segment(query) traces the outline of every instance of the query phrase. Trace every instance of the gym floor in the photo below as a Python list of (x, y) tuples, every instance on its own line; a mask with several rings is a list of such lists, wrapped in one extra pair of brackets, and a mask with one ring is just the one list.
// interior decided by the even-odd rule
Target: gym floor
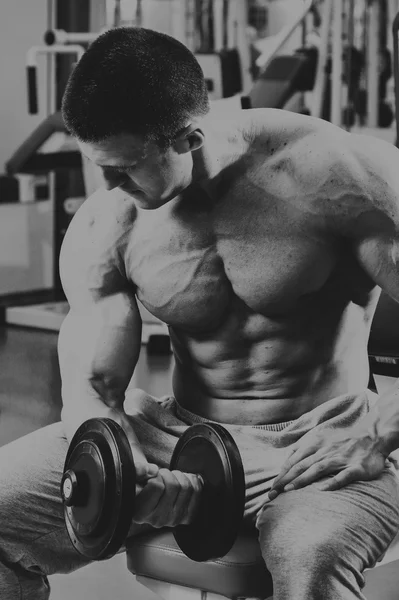
[[(60, 379), (57, 354), (57, 333), (10, 327), (0, 328), (0, 446), (41, 427), (59, 421), (61, 408)], [(69, 575), (56, 575), (49, 578), (52, 589), (51, 600), (68, 600), (72, 598), (79, 600), (154, 600), (158, 597), (135, 581), (134, 576), (127, 571), (125, 555), (122, 553), (107, 561), (93, 564)], [(156, 396), (162, 396), (171, 392), (172, 356), (149, 356), (143, 345), (133, 381), (134, 386), (143, 389)], [(392, 379), (377, 377), (377, 385), (380, 393), (392, 383)], [(380, 594), (389, 592), (384, 585), (384, 572), (381, 568), (381, 579), (376, 586)], [(397, 591), (393, 590), (389, 597), (395, 598)]]

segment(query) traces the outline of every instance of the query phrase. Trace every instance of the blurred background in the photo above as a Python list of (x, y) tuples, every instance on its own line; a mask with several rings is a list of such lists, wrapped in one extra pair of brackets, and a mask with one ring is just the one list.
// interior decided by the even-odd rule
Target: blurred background
[[(399, 9), (399, 0), (28, 0), (1, 0), (0, 9), (0, 445), (61, 418), (60, 382), (56, 347), (59, 328), (69, 308), (61, 287), (58, 269), (59, 250), (70, 221), (87, 196), (102, 185), (101, 174), (83, 160), (74, 141), (66, 134), (59, 111), (61, 100), (70, 71), (93, 40), (105, 29), (127, 25), (148, 27), (176, 37), (194, 52), (205, 74), (211, 100), (216, 110), (242, 111), (261, 107), (282, 109), (322, 118), (350, 131), (375, 136), (396, 145), (398, 141), (395, 94), (397, 88), (397, 37), (395, 19)], [(53, 600), (80, 598), (149, 600), (154, 594), (137, 583), (126, 567), (126, 558), (122, 554), (105, 563), (93, 565), (71, 576), (53, 576)], [(170, 392), (173, 365), (167, 328), (141, 307), (143, 322), (143, 348), (132, 384), (160, 397)], [(389, 299), (382, 298), (369, 345), (370, 362), (380, 392), (398, 375), (397, 309)], [(399, 582), (382, 579), (377, 585), (379, 600), (391, 584), (394, 592)]]

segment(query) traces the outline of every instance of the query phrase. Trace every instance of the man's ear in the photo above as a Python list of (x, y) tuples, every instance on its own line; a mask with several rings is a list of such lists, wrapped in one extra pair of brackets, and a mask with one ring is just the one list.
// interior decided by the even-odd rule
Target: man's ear
[(188, 127), (183, 133), (178, 136), (174, 144), (175, 150), (181, 154), (197, 150), (203, 146), (204, 142), (204, 134), (200, 128), (196, 127)]

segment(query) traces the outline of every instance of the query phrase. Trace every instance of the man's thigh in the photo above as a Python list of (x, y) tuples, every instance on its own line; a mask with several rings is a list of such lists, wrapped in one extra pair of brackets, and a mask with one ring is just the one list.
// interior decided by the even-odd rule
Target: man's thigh
[(283, 493), (274, 500), (266, 503), (258, 515), (257, 524), (262, 551), (266, 561), (273, 561), (273, 556), (309, 556), (313, 551), (319, 556), (324, 552), (326, 556), (343, 556), (360, 572), (375, 565), (385, 552), (399, 530), (399, 484), (397, 476), (392, 468), (386, 468), (382, 475), (376, 480), (365, 482), (356, 482), (336, 491), (319, 491), (317, 483), (299, 490)]
[(18, 439), (0, 448), (0, 546), (2, 559), (12, 564), (19, 563), (27, 569), (35, 565), (47, 574), (68, 572), (86, 564), (73, 547), (66, 532), (63, 515), (63, 509), (60, 492), (60, 485), (68, 444), (60, 422), (45, 427)]
[(21, 532), (28, 541), (48, 532), (48, 527), (63, 527), (60, 491), (60, 484), (68, 443), (63, 433), (61, 422), (37, 430), (18, 439), (0, 448), (0, 513), (2, 520), (21, 520)]

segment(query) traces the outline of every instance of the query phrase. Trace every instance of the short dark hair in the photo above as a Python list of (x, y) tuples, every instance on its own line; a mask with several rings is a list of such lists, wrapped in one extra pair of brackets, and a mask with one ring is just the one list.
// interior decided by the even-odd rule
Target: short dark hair
[(70, 77), (63, 97), (62, 112), (65, 125), (68, 131), (83, 142), (96, 142), (121, 133), (141, 134), (147, 139), (155, 140), (160, 146), (168, 146), (192, 117), (205, 115), (209, 109), (209, 100), (205, 79), (200, 65), (189, 49), (177, 40), (165, 34), (147, 29), (134, 27), (121, 27), (108, 30), (93, 42), (77, 64)]

